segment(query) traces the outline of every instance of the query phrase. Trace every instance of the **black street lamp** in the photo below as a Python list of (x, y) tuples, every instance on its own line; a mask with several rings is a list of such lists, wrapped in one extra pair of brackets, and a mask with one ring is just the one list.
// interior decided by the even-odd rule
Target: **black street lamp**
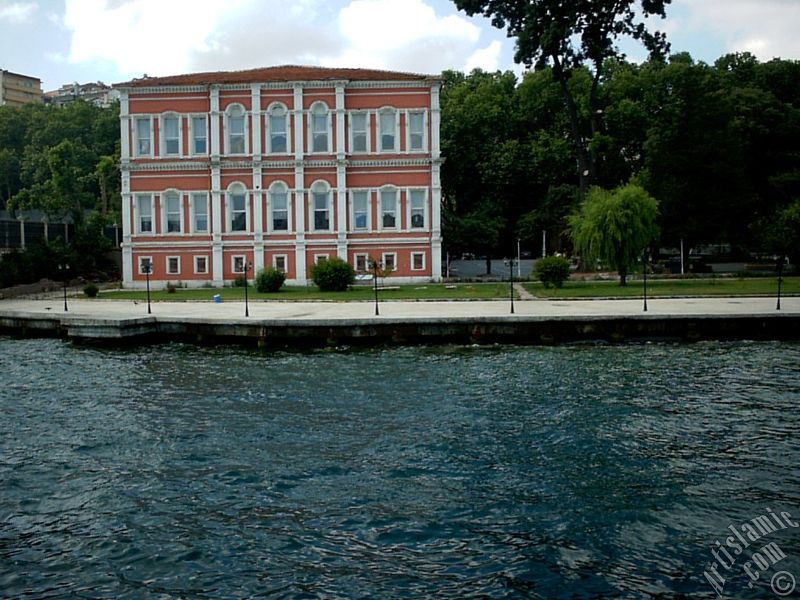
[(504, 259), (504, 264), (509, 267), (510, 275), (509, 298), (510, 296), (510, 313), (514, 314), (514, 275), (514, 259), (513, 257), (509, 259)]
[(141, 268), (142, 272), (146, 275), (146, 287), (148, 314), (151, 314), (150, 284), (150, 275), (152, 271), (152, 262), (148, 259), (143, 259), (141, 263)]
[(378, 275), (382, 268), (381, 262), (370, 258), (370, 269), (372, 270), (373, 276), (374, 297), (375, 315), (378, 316), (379, 314), (378, 291)]
[(252, 264), (244, 261), (242, 265), (242, 270), (244, 281), (245, 305), (245, 317), (249, 317), (248, 287), (248, 283), (247, 274), (252, 269)]
[(68, 263), (62, 263), (58, 265), (58, 269), (61, 274), (62, 279), (63, 289), (64, 311), (68, 313), (67, 296), (68, 274), (70, 268)]
[(648, 252), (646, 248), (643, 255), (643, 311), (646, 312), (648, 311), (647, 304), (647, 279), (648, 257)]
[(782, 255), (779, 260), (776, 266), (777, 274), (777, 285), (778, 283), (777, 292), (777, 299), (776, 310), (781, 310), (781, 287), (783, 282), (782, 277), (783, 264), (786, 258)]

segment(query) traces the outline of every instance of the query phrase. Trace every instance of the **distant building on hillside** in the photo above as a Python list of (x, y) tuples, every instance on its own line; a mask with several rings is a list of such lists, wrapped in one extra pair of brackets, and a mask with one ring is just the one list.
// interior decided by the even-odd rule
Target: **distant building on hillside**
[(80, 84), (76, 83), (62, 85), (62, 86), (56, 90), (50, 91), (45, 93), (45, 102), (53, 105), (60, 106), (79, 100), (85, 101), (101, 107), (107, 107), (113, 102), (119, 99), (119, 92), (103, 82), (92, 82), (84, 84)]
[(285, 272), (289, 283), (305, 284), (315, 263), (336, 256), (350, 263), (357, 272), (367, 272), (372, 258), (391, 268), (394, 282), (432, 281), (441, 279), (440, 89), (441, 79), (435, 76), (363, 69), (282, 66), (245, 71), (204, 73), (141, 79), (115, 85), (120, 92), (123, 241), (123, 285), (143, 288), (148, 268), (156, 285), (179, 281), (190, 286), (221, 285), (271, 266)]
[(0, 69), (0, 106), (6, 105), (11, 106), (19, 106), (30, 103), (43, 103), (43, 98), (40, 79), (34, 77), (11, 72), (6, 70)]

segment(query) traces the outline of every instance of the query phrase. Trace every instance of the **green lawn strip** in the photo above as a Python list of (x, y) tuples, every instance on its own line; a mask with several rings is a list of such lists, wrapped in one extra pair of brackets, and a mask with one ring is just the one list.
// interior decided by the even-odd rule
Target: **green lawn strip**
[[(692, 279), (647, 279), (648, 296), (726, 296), (775, 295), (777, 291), (777, 278), (714, 278)], [(546, 289), (539, 283), (523, 283), (525, 289), (535, 296), (542, 298), (637, 297), (643, 296), (643, 283), (641, 279), (629, 280), (628, 286), (620, 286), (618, 281), (574, 281), (566, 282), (561, 289)], [(785, 277), (782, 286), (782, 294), (800, 294), (800, 277)]]
[[(384, 300), (447, 300), (451, 299), (458, 300), (508, 298), (509, 292), (509, 283), (464, 283), (462, 284), (427, 284), (391, 286), (386, 289), (379, 289), (379, 299)], [(278, 293), (259, 293), (252, 287), (248, 288), (248, 299), (255, 301), (297, 301), (314, 300), (337, 301), (365, 301), (374, 299), (374, 291), (372, 287), (364, 286), (356, 286), (345, 292), (321, 292), (315, 287), (284, 286)], [(227, 287), (225, 288), (179, 288), (173, 293), (169, 293), (165, 290), (151, 291), (151, 300), (176, 302), (185, 301), (213, 301), (213, 296), (219, 294), (222, 301), (244, 301), (244, 287)], [(146, 292), (138, 290), (103, 290), (99, 297), (103, 299), (136, 300), (146, 299)]]

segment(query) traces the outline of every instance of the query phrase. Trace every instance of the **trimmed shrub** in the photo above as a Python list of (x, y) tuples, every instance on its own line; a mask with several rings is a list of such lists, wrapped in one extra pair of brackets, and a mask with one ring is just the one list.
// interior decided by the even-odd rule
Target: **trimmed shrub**
[(176, 293), (177, 289), (176, 285), (171, 282), (167, 282), (166, 287), (166, 289), (167, 293), (172, 294)]
[(259, 271), (256, 277), (255, 287), (259, 293), (271, 293), (278, 292), (283, 285), (286, 277), (285, 273), (273, 267), (269, 267)]
[(548, 256), (540, 259), (536, 261), (534, 269), (534, 276), (543, 283), (545, 289), (553, 286), (558, 289), (562, 287), (563, 282), (569, 279), (570, 273), (570, 264), (568, 260), (562, 257), (554, 256)]
[(355, 279), (355, 270), (349, 263), (339, 258), (330, 258), (319, 263), (313, 266), (311, 270), (312, 279), (321, 291), (346, 291)]
[(94, 283), (90, 282), (84, 286), (83, 291), (85, 295), (89, 298), (94, 298), (98, 295), (99, 291), (98, 287)]

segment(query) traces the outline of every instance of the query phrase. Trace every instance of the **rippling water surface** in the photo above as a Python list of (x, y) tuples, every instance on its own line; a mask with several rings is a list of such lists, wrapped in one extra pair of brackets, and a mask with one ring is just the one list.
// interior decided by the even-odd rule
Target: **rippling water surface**
[[(0, 340), (0, 594), (10, 597), (151, 598), (238, 598), (272, 594), (289, 597), (529, 597), (558, 598), (716, 596), (705, 577), (714, 544), (731, 533), (727, 528), (773, 509), (800, 517), (800, 344), (757, 343), (674, 345), (466, 348), (408, 348), (345, 352), (261, 354), (234, 348), (212, 349), (171, 344), (128, 351), (77, 347), (57, 340)], [(769, 578), (782, 569), (800, 578), (800, 528), (771, 534), (787, 556), (754, 582), (742, 570), (748, 551), (725, 574), (725, 591), (734, 597), (772, 597)]]

